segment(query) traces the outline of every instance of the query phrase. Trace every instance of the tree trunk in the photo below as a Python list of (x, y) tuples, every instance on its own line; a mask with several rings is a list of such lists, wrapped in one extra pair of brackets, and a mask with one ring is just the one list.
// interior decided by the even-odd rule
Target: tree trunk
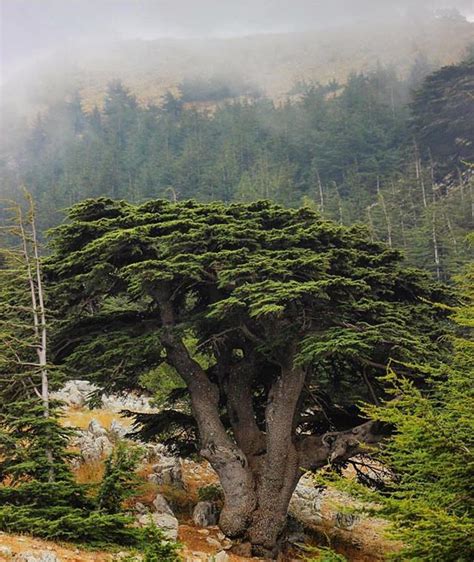
[[(296, 430), (300, 413), (302, 393), (307, 375), (305, 369), (293, 365), (294, 349), (284, 349), (279, 366), (275, 365), (275, 378), (267, 396), (264, 430), (257, 423), (253, 404), (254, 380), (256, 368), (250, 346), (241, 345), (246, 354), (242, 360), (234, 364), (228, 356), (220, 356), (217, 367), (217, 384), (211, 380), (207, 373), (190, 355), (179, 334), (174, 332), (175, 320), (170, 294), (164, 291), (158, 297), (163, 328), (162, 342), (166, 349), (168, 361), (184, 379), (190, 393), (193, 413), (199, 430), (201, 455), (207, 459), (218, 475), (224, 494), (224, 506), (219, 519), (219, 527), (229, 537), (251, 543), (253, 555), (274, 559), (280, 550), (287, 519), (288, 506), (303, 469), (314, 469), (322, 467), (330, 460), (344, 460), (360, 452), (360, 443), (374, 441), (368, 423), (349, 432), (333, 433), (317, 437), (298, 437)], [(220, 417), (219, 404), (221, 399), (225, 400), (232, 431), (227, 430)]]

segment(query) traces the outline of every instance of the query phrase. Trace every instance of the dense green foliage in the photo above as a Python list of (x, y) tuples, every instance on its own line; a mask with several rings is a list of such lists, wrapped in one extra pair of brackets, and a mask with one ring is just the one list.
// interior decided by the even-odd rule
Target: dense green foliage
[[(352, 75), (344, 86), (334, 83), (324, 86), (299, 83), (287, 103), (278, 106), (262, 96), (220, 105), (206, 111), (184, 101), (203, 96), (212, 84), (185, 81), (181, 86), (183, 97), (165, 96), (162, 107), (139, 105), (134, 95), (118, 82), (110, 83), (103, 109), (85, 113), (76, 94), (42, 114), (20, 144), (3, 151), (1, 170), (4, 192), (14, 192), (19, 184), (26, 184), (40, 205), (42, 226), (58, 225), (65, 208), (87, 197), (107, 196), (137, 202), (157, 198), (238, 201), (270, 199), (288, 206), (298, 206), (303, 200), (319, 208), (328, 217), (347, 225), (361, 220), (370, 226), (373, 238), (405, 250), (411, 261), (446, 279), (467, 259), (463, 236), (472, 224), (472, 188), (463, 161), (470, 156), (469, 142), (472, 107), (469, 78), (472, 62), (445, 68), (427, 79), (409, 111), (410, 89), (420, 83), (430, 67), (421, 57), (407, 80), (400, 80), (393, 69), (380, 67), (373, 73)], [(435, 183), (447, 172), (455, 172), (447, 183)], [(431, 171), (430, 150), (435, 164)]]
[[(14, 247), (0, 254), (0, 515), (0, 530), (17, 533), (28, 533), (45, 538), (69, 540), (99, 544), (135, 544), (138, 538), (137, 531), (130, 527), (131, 518), (116, 512), (111, 515), (101, 512), (98, 504), (88, 487), (76, 484), (70, 466), (72, 454), (67, 450), (73, 430), (62, 427), (60, 404), (50, 400), (47, 416), (41, 394), (41, 370), (37, 358), (38, 333), (34, 325), (27, 270), (34, 259), (21, 249), (17, 252)], [(61, 381), (57, 369), (47, 366), (51, 389)], [(30, 231), (25, 239), (30, 245)]]
[(431, 149), (433, 159), (442, 165), (445, 170), (455, 167), (462, 161), (474, 161), (474, 149), (472, 140), (474, 136), (474, 52), (470, 58), (461, 64), (445, 67), (429, 76), (415, 96), (413, 107), (415, 118), (415, 125), (421, 143)]
[(120, 513), (123, 509), (125, 500), (132, 496), (135, 492), (134, 488), (138, 484), (139, 479), (135, 472), (138, 464), (140, 453), (139, 449), (132, 449), (123, 443), (118, 443), (113, 451), (106, 460), (105, 465), (105, 472), (100, 487), (98, 495), (98, 505), (100, 510), (110, 514), (115, 514)]
[(140, 556), (136, 556), (132, 555), (125, 557), (120, 556), (117, 562), (179, 562), (183, 559), (180, 553), (180, 543), (167, 539), (164, 535), (163, 531), (156, 526), (152, 521), (147, 526), (142, 529), (139, 548)]
[(382, 459), (397, 477), (392, 495), (384, 496), (382, 513), (393, 522), (393, 535), (404, 542), (404, 549), (393, 557), (398, 560), (409, 560), (467, 562), (474, 557), (474, 516), (472, 490), (472, 481), (474, 473), (474, 388), (472, 377), (474, 370), (474, 343), (472, 339), (474, 324), (474, 272), (471, 266), (470, 273), (461, 281), (469, 292), (467, 304), (457, 311), (455, 318), (461, 329), (460, 334), (453, 339), (454, 353), (452, 360), (437, 367), (425, 366), (425, 372), (432, 382), (429, 392), (422, 392), (406, 379), (390, 374), (388, 378), (393, 387), (394, 399), (382, 407), (372, 410), (372, 415), (393, 425), (396, 429), (395, 436), (384, 449)]
[[(255, 347), (257, 369), (255, 385), (257, 420), (263, 420), (264, 397), (276, 373), (275, 361), (290, 344), (296, 348), (295, 362), (318, 374), (316, 395), (323, 397), (324, 410), (300, 421), (306, 431), (344, 427), (357, 417), (357, 403), (360, 398), (370, 399), (384, 391), (375, 377), (383, 371), (389, 358), (412, 362), (421, 357), (438, 357), (443, 351), (437, 340), (444, 332), (443, 311), (434, 309), (430, 303), (447, 297), (420, 272), (403, 267), (399, 253), (371, 241), (363, 227), (346, 228), (326, 220), (309, 208), (290, 210), (264, 202), (228, 205), (151, 201), (140, 206), (102, 199), (84, 201), (69, 212), (70, 222), (56, 229), (53, 240), (54, 252), (47, 265), (56, 305), (64, 320), (55, 345), (56, 359), (74, 374), (91, 379), (112, 391), (140, 387), (144, 374), (168, 360), (161, 340), (163, 328), (159, 294), (164, 291), (175, 309), (176, 331), (193, 357), (197, 340), (200, 352), (208, 354), (207, 364), (201, 365), (215, 382), (220, 362), (229, 354), (239, 360), (233, 345)], [(192, 417), (181, 407), (153, 420), (161, 427), (175, 425), (180, 437), (194, 435)], [(314, 408), (313, 398), (307, 394), (300, 404)]]
[(384, 478), (376, 482), (383, 491), (372, 491), (343, 479), (337, 479), (338, 485), (369, 502), (368, 512), (387, 519), (391, 522), (389, 536), (402, 542), (402, 548), (389, 556), (396, 561), (415, 560), (430, 562), (468, 562), (474, 557), (474, 517), (472, 487), (474, 464), (473, 448), (474, 444), (474, 388), (472, 377), (474, 370), (474, 343), (471, 335), (474, 325), (474, 270), (472, 266), (466, 274), (456, 278), (464, 300), (459, 307), (450, 310), (459, 329), (451, 338), (454, 354), (442, 362), (406, 365), (409, 369), (423, 372), (429, 385), (418, 389), (407, 377), (390, 370), (384, 379), (389, 384), (389, 397), (379, 406), (371, 406), (366, 409), (374, 419), (388, 423), (393, 427), (393, 434), (377, 455), (384, 468)]

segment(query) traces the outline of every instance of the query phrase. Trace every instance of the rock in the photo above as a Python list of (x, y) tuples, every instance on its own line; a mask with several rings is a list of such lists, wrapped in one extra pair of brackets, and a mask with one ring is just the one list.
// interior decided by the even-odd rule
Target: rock
[(214, 561), (217, 562), (229, 562), (230, 560), (230, 558), (228, 554), (224, 551), (219, 551), (214, 557)]
[(310, 527), (320, 524), (323, 519), (321, 511), (324, 497), (324, 490), (302, 480), (298, 484), (291, 499), (289, 507), (289, 514), (305, 526)]
[(88, 431), (84, 432), (81, 432), (74, 441), (74, 444), (78, 447), (85, 462), (93, 462), (99, 460), (105, 456), (107, 456), (113, 451), (113, 445), (106, 435), (97, 435)]
[(40, 553), (34, 553), (28, 552), (17, 554), (14, 559), (14, 562), (60, 562), (59, 558), (58, 558), (54, 552), (47, 551), (43, 551)]
[(198, 502), (193, 511), (193, 520), (196, 526), (203, 527), (208, 527), (216, 525), (218, 520), (218, 511), (215, 505), (212, 502), (205, 501), (201, 502)]
[(104, 457), (109, 455), (113, 449), (113, 445), (108, 436), (108, 432), (97, 420), (93, 419), (85, 431), (78, 432), (72, 444), (78, 447), (84, 461), (87, 462), (93, 462), (99, 460)]
[(151, 513), (138, 516), (138, 522), (140, 526), (144, 527), (152, 523), (162, 530), (166, 538), (170, 540), (176, 540), (178, 536), (178, 532), (179, 526), (178, 520), (172, 515), (165, 513)]
[(92, 419), (88, 426), (87, 431), (91, 434), (96, 437), (105, 436), (107, 436), (107, 431), (96, 419)]
[(113, 420), (110, 427), (109, 433), (113, 438), (118, 439), (122, 439), (126, 436), (129, 431), (126, 427), (116, 420)]
[[(71, 380), (66, 383), (62, 389), (52, 394), (52, 397), (74, 407), (83, 407), (86, 403), (92, 393), (96, 392), (99, 388), (85, 380)], [(134, 411), (148, 412), (152, 410), (149, 397), (141, 395), (137, 393), (131, 393), (120, 395), (102, 395), (102, 404), (104, 408), (115, 411), (120, 411), (126, 409)]]
[(2, 558), (9, 559), (13, 556), (13, 552), (11, 548), (7, 546), (1, 546), (0, 544), (0, 559)]
[(139, 502), (138, 501), (135, 505), (135, 510), (136, 512), (141, 514), (145, 514), (149, 512), (147, 508), (143, 503)]
[(360, 517), (352, 513), (337, 512), (335, 515), (335, 524), (338, 528), (347, 530), (351, 530), (359, 521)]
[(157, 494), (157, 495), (153, 502), (153, 507), (155, 512), (157, 513), (164, 514), (168, 514), (172, 516), (174, 516), (174, 514), (164, 496), (160, 494)]
[(181, 489), (184, 489), (181, 464), (179, 459), (174, 457), (168, 457), (162, 456), (159, 461), (159, 462), (153, 465), (153, 474), (148, 476), (148, 480), (160, 485), (166, 485)]
[(207, 543), (214, 547), (218, 549), (222, 549), (222, 544), (216, 539), (212, 537), (207, 537), (206, 540)]

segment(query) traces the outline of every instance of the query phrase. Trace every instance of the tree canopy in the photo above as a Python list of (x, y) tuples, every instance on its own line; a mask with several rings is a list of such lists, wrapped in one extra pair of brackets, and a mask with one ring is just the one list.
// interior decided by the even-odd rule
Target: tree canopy
[[(83, 202), (69, 210), (69, 222), (53, 231), (53, 253), (46, 267), (56, 307), (65, 320), (55, 343), (55, 358), (75, 373), (92, 377), (104, 387), (118, 391), (138, 387), (142, 375), (163, 362), (172, 366), (183, 380), (190, 403), (160, 417), (158, 425), (184, 426), (187, 439), (199, 434), (198, 450), (217, 470), (227, 499), (219, 523), (228, 536), (247, 536), (257, 553), (273, 553), (283, 531), (288, 503), (303, 468), (317, 468), (329, 462), (342, 462), (361, 451), (362, 443), (376, 443), (381, 436), (378, 425), (365, 421), (358, 407), (361, 400), (376, 402), (385, 392), (378, 378), (390, 361), (411, 362), (420, 357), (441, 358), (444, 350), (438, 339), (444, 333), (445, 311), (430, 304), (448, 297), (427, 275), (403, 265), (400, 253), (372, 241), (364, 227), (344, 227), (327, 220), (309, 208), (289, 209), (267, 202), (240, 204), (152, 201), (137, 206), (102, 198)], [(187, 343), (191, 336), (209, 361), (204, 366)], [(153, 419), (146, 421), (148, 434), (153, 433)]]

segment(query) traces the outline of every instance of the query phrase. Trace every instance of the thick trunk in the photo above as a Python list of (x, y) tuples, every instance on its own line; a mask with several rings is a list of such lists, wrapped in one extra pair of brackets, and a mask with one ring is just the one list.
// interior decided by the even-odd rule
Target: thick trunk
[(273, 475), (266, 470), (257, 489), (258, 505), (253, 515), (251, 524), (247, 532), (248, 539), (251, 543), (254, 555), (264, 557), (274, 558), (279, 552), (284, 534), (287, 518), (288, 505), (298, 481), (302, 474), (299, 467), (298, 455), (293, 447), (287, 456), (273, 466)]
[[(372, 422), (346, 432), (330, 433), (317, 437), (298, 438), (296, 430), (301, 406), (300, 400), (307, 374), (304, 369), (293, 365), (294, 349), (286, 350), (276, 377), (268, 396), (265, 412), (265, 430), (260, 429), (256, 421), (252, 398), (255, 366), (251, 354), (246, 354), (244, 360), (235, 365), (224, 360), (218, 375), (218, 385), (211, 381), (207, 374), (190, 355), (180, 336), (174, 332), (175, 319), (169, 296), (161, 294), (159, 301), (164, 330), (162, 340), (167, 352), (167, 360), (179, 373), (186, 383), (190, 393), (193, 413), (198, 426), (201, 444), (201, 455), (208, 460), (217, 473), (224, 492), (224, 506), (218, 524), (227, 536), (252, 543), (252, 552), (260, 557), (275, 558), (278, 554), (284, 534), (289, 503), (303, 469), (318, 469), (329, 461), (345, 460), (361, 452), (361, 443), (375, 443), (377, 439)], [(219, 402), (221, 393), (226, 400), (233, 436), (226, 429), (220, 417)]]
[(299, 401), (306, 377), (306, 372), (302, 369), (293, 367), (291, 350), (288, 355), (288, 361), (281, 365), (281, 373), (276, 380), (269, 394), (266, 410), (266, 454), (257, 488), (257, 497), (258, 505), (253, 516), (251, 526), (248, 533), (255, 554), (259, 556), (275, 556), (285, 527), (288, 505), (300, 475), (300, 461), (295, 441), (295, 422), (298, 412)]
[(162, 341), (166, 349), (168, 362), (176, 369), (186, 383), (190, 393), (193, 413), (198, 426), (201, 447), (200, 452), (203, 457), (208, 460), (217, 473), (224, 492), (225, 504), (220, 517), (220, 525), (224, 533), (230, 537), (239, 537), (243, 535), (248, 526), (256, 504), (255, 485), (253, 475), (245, 455), (228, 434), (219, 415), (219, 388), (210, 381), (206, 373), (190, 355), (180, 336), (174, 332), (175, 321), (174, 313), (169, 295), (163, 293), (158, 295), (163, 326), (167, 328), (162, 337)]

